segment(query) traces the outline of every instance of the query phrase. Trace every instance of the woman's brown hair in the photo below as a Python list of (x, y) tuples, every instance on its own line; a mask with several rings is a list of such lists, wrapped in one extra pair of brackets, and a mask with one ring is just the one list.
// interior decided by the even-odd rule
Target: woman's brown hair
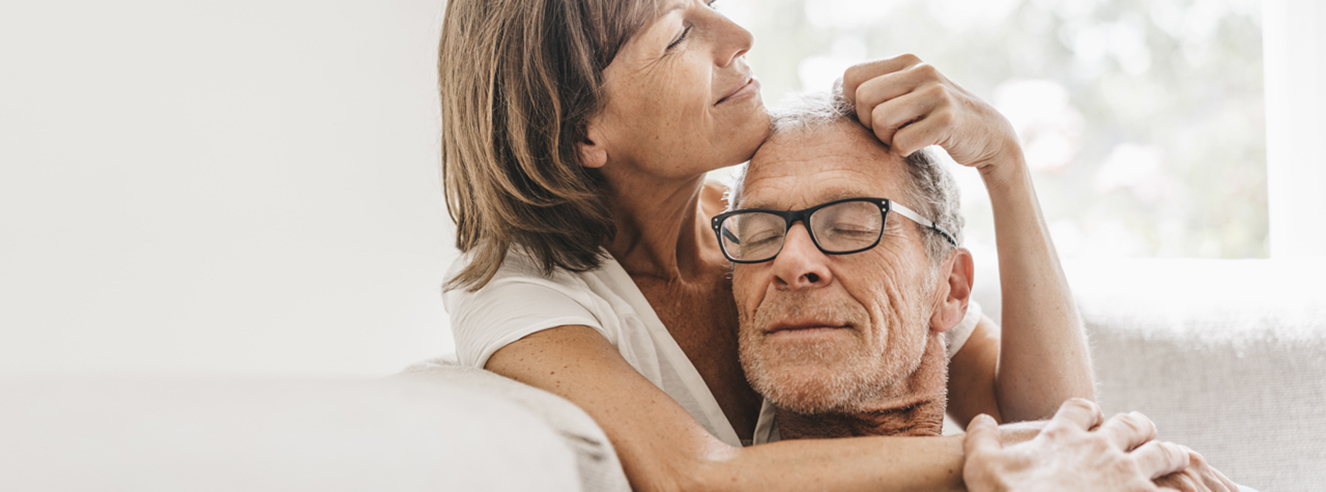
[(438, 62), (442, 117), (441, 140), (442, 174), (449, 213), (457, 225), (457, 248), (472, 255), (469, 264), (447, 283), (446, 288), (480, 288), (496, 274), (509, 248), (520, 247), (549, 275), (556, 267), (579, 272), (597, 268), (602, 260), (600, 248), (615, 232), (612, 216), (601, 193), (599, 176), (579, 163), (576, 143), (585, 140), (587, 120), (604, 107), (603, 71), (630, 37), (656, 14), (657, 8), (652, 0), (451, 0), (447, 5), (442, 28)]

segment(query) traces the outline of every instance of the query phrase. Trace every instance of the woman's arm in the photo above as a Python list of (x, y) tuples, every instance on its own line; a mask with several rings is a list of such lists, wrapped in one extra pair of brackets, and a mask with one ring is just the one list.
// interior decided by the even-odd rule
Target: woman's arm
[(709, 434), (676, 402), (632, 368), (606, 339), (589, 327), (567, 326), (534, 333), (497, 351), (487, 363), (486, 369), (565, 397), (584, 409), (606, 432), (616, 449), (632, 487), (642, 490), (963, 490), (961, 476), (963, 463), (962, 436), (926, 438), (904, 437), (875, 437), (787, 441), (745, 448), (733, 448)]
[(1002, 297), (1002, 340), (995, 386), (1001, 413), (1007, 421), (1042, 419), (1053, 415), (1062, 402), (1073, 397), (1095, 400), (1094, 385), (1083, 327), (1044, 220), (1033, 188), (1030, 174), (1019, 150), (1008, 162), (983, 168), (981, 173), (990, 195), (994, 212)]
[[(1062, 402), (1073, 397), (1094, 399), (1094, 386), (1083, 328), (1044, 221), (1018, 139), (1010, 124), (996, 111), (911, 54), (857, 65), (846, 72), (843, 81), (843, 94), (854, 102), (860, 120), (899, 155), (908, 155), (930, 145), (940, 145), (960, 164), (978, 168), (990, 194), (995, 220), (1002, 294), (1002, 342), (995, 345), (979, 344), (959, 350), (954, 363), (967, 352), (965, 359), (988, 365), (953, 369), (954, 377), (986, 378), (993, 373), (993, 387), (999, 413), (1007, 422), (1051, 417)], [(957, 401), (969, 396), (962, 392), (949, 395)]]
[(976, 327), (963, 345), (949, 362), (948, 401), (947, 412), (957, 423), (965, 425), (981, 413), (989, 415), (999, 422), (1004, 422), (995, 388), (1000, 354), (999, 327), (989, 318), (982, 316)]

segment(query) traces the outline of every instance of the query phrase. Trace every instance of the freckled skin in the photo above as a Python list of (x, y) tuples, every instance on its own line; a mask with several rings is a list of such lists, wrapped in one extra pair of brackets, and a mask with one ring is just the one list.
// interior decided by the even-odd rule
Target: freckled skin
[[(713, 170), (715, 163), (738, 163), (748, 158), (767, 136), (769, 120), (757, 91), (753, 96), (717, 104), (745, 81), (752, 73), (741, 51), (709, 48), (750, 41), (749, 35), (713, 10), (703, 9), (697, 15), (670, 14), (647, 28), (627, 43), (604, 73), (605, 90), (610, 96), (607, 106), (593, 124), (608, 150), (613, 165), (606, 172), (665, 179), (693, 179), (696, 174)], [(670, 49), (665, 48), (681, 37), (684, 31), (686, 37)]]
[[(752, 36), (700, 0), (675, 2), (676, 9), (665, 12), (626, 42), (603, 74), (607, 100), (603, 110), (588, 121), (586, 141), (578, 143), (582, 164), (599, 172), (617, 232), (605, 249), (623, 266), (705, 382), (739, 437), (751, 440), (763, 400), (749, 385), (739, 363), (737, 348), (737, 319), (729, 279), (730, 268), (707, 228), (708, 218), (722, 211), (721, 190), (705, 185), (705, 172), (747, 161), (769, 134), (769, 119), (744, 56), (753, 44)], [(727, 97), (743, 87), (740, 97)]]
[[(851, 255), (825, 255), (816, 249), (801, 223), (794, 224), (780, 255), (771, 262), (736, 265), (732, 282), (741, 322), (740, 335), (742, 362), (753, 385), (777, 406), (779, 427), (785, 438), (883, 434), (896, 435), (938, 435), (944, 410), (947, 364), (941, 330), (932, 329), (930, 319), (941, 296), (927, 256), (919, 226), (908, 220), (891, 214), (878, 247)], [(865, 129), (851, 122), (803, 134), (795, 131), (776, 135), (756, 153), (748, 169), (740, 208), (802, 209), (839, 198), (863, 196), (890, 198), (911, 207), (905, 189), (907, 176), (904, 161), (884, 148)], [(827, 326), (847, 325), (847, 330), (823, 330), (810, 337), (765, 333), (773, 323), (805, 323), (808, 319)]]

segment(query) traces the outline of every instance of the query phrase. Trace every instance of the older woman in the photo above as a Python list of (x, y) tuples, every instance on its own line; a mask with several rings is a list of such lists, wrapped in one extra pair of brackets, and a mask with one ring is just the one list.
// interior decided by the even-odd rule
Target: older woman
[[(631, 482), (637, 489), (746, 488), (761, 489), (960, 488), (963, 465), (962, 438), (864, 438), (789, 442), (743, 447), (768, 440), (771, 414), (743, 376), (737, 354), (737, 319), (729, 278), (730, 268), (708, 230), (708, 219), (722, 210), (723, 189), (705, 182), (706, 172), (746, 161), (769, 134), (769, 119), (744, 54), (752, 47), (752, 35), (699, 0), (453, 0), (447, 5), (440, 47), (444, 181), (463, 256), (453, 269), (446, 296), (461, 361), (560, 394), (589, 412), (612, 439)], [(950, 361), (950, 414), (964, 422), (983, 412), (1009, 422), (1048, 417), (1068, 398), (1094, 396), (1084, 335), (1042, 220), (1017, 138), (1002, 116), (912, 56), (857, 65), (844, 75), (845, 93), (853, 97), (862, 123), (900, 155), (940, 144), (960, 163), (978, 168), (990, 191), (997, 225), (1004, 298), (1002, 342), (991, 322), (972, 315), (964, 324), (970, 335)]]

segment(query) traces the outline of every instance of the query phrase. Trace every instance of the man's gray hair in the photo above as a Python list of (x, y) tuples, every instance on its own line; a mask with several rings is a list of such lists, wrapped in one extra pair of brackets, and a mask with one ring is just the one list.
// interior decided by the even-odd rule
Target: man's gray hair
[[(934, 221), (938, 227), (950, 233), (958, 245), (962, 245), (964, 220), (960, 212), (960, 194), (956, 181), (927, 147), (904, 158), (911, 180), (906, 197), (901, 197), (900, 203), (916, 211), (926, 218)], [(784, 103), (782, 107), (771, 111), (772, 125), (771, 139), (780, 134), (791, 133), (807, 134), (844, 122), (858, 124), (853, 104), (843, 96), (836, 83), (833, 93), (814, 93), (802, 95)], [(939, 265), (955, 247), (940, 234), (929, 228), (923, 228), (927, 252), (932, 264)], [(728, 209), (733, 209), (740, 201), (746, 165), (742, 165), (734, 174), (727, 198)]]

